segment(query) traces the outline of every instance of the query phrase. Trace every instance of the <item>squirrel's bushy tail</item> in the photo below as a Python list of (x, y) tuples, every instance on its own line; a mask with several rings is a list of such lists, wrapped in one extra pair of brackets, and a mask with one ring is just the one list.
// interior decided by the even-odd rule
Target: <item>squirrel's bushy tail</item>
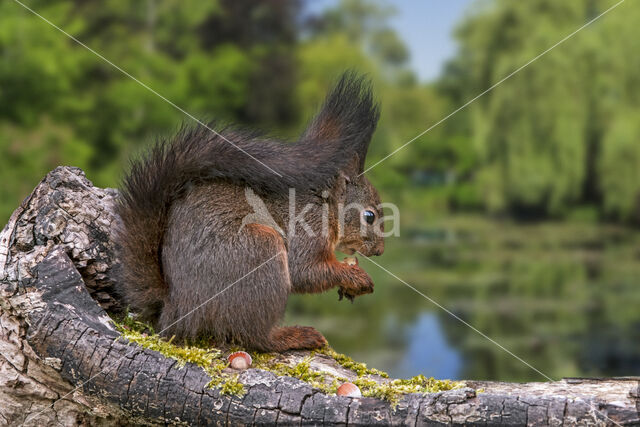
[(144, 320), (154, 321), (159, 315), (168, 292), (168, 286), (162, 274), (161, 261), (161, 244), (167, 224), (168, 210), (173, 200), (182, 190), (185, 183), (182, 172), (194, 167), (188, 153), (181, 153), (165, 141), (157, 143), (143, 159), (133, 161), (129, 172), (123, 179), (117, 211), (121, 221), (116, 230), (116, 238), (121, 266), (119, 281), (121, 291), (131, 309), (139, 313)]
[(162, 271), (161, 249), (171, 204), (179, 198), (190, 185), (217, 179), (224, 179), (235, 184), (248, 186), (261, 196), (273, 197), (277, 195), (288, 196), (289, 187), (305, 191), (318, 191), (331, 185), (336, 176), (354, 157), (358, 158), (362, 169), (367, 148), (378, 118), (378, 110), (373, 100), (368, 81), (354, 73), (345, 73), (328, 97), (321, 110), (297, 143), (285, 143), (269, 139), (260, 139), (254, 134), (232, 131), (223, 134), (212, 131), (212, 126), (198, 126), (192, 129), (182, 129), (172, 141), (160, 141), (144, 156), (132, 162), (130, 170), (123, 180), (117, 210), (120, 220), (116, 233), (120, 264), (119, 285), (127, 304), (145, 320), (154, 321), (158, 318), (169, 290)]

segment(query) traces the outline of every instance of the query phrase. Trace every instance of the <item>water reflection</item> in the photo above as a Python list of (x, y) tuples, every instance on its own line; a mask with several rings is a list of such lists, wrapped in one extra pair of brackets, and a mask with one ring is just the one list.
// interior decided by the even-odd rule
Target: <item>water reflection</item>
[(392, 376), (401, 378), (414, 376), (417, 372), (429, 376), (454, 379), (459, 379), (462, 367), (462, 360), (459, 352), (449, 345), (438, 318), (434, 313), (422, 313), (408, 333), (408, 341), (406, 350), (397, 364), (389, 367), (388, 373)]
[[(551, 377), (576, 376), (640, 375), (640, 232), (624, 228), (586, 224), (551, 223), (519, 225), (466, 217), (449, 219), (444, 223), (404, 233), (402, 238), (388, 241), (384, 256), (375, 260)], [(373, 276), (376, 286), (374, 294), (357, 299), (353, 305), (337, 301), (336, 294), (297, 296), (291, 299), (286, 319), (288, 323), (312, 324), (321, 330), (336, 349), (397, 376), (430, 375), (440, 378), (460, 378), (514, 381), (543, 380), (538, 374), (373, 265), (362, 260), (361, 265)]]

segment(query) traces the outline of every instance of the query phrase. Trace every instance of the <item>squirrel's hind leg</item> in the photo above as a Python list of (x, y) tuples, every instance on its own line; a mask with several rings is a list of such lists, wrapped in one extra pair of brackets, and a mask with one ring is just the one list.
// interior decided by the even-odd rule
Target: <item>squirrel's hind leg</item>
[(270, 339), (272, 347), (270, 350), (280, 352), (288, 350), (311, 350), (324, 347), (327, 343), (327, 341), (322, 334), (312, 327), (298, 326), (290, 327), (274, 327), (270, 334)]

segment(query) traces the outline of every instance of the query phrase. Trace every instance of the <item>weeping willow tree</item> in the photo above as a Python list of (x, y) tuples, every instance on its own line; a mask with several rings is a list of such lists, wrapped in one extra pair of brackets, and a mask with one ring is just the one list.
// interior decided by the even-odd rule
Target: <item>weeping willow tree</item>
[[(640, 194), (640, 144), (640, 129), (636, 124), (640, 115), (640, 93), (638, 45), (640, 10), (631, 4), (621, 5), (532, 63), (470, 106), (469, 124), (478, 158), (475, 180), (485, 207), (492, 212), (508, 212), (520, 214), (562, 216), (579, 203), (598, 206), (603, 214), (625, 220), (640, 218), (637, 201)], [(616, 2), (586, 0), (563, 2), (548, 0), (521, 2), (498, 0), (478, 3), (456, 32), (461, 48), (449, 68), (458, 70), (457, 81), (462, 88), (460, 97), (469, 99), (496, 83), (614, 4)]]
[(605, 213), (615, 218), (626, 221), (631, 220), (638, 221), (640, 216), (640, 110), (629, 114), (621, 115), (613, 124), (603, 140), (602, 155), (599, 164), (601, 176), (601, 185), (604, 195), (604, 207)]

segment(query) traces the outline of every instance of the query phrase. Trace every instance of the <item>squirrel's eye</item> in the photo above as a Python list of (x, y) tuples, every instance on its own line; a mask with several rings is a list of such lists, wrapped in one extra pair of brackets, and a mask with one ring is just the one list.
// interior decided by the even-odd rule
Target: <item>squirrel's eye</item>
[(375, 213), (370, 210), (365, 210), (363, 213), (364, 220), (365, 220), (367, 224), (371, 225), (374, 223), (375, 219)]

